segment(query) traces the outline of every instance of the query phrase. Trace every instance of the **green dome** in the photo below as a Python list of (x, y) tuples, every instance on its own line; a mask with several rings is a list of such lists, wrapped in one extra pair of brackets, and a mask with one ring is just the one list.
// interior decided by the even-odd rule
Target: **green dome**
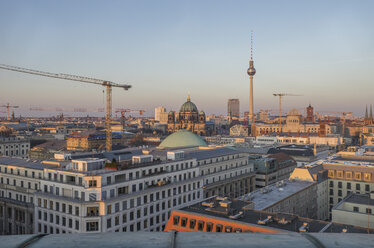
[(207, 147), (208, 145), (207, 144), (202, 138), (195, 134), (187, 130), (180, 130), (178, 131), (173, 133), (164, 139), (159, 146), (165, 148), (187, 147), (193, 147), (202, 146)]
[(187, 102), (186, 102), (181, 106), (180, 111), (180, 112), (184, 113), (185, 112), (193, 112), (198, 113), (198, 110), (196, 106), (193, 102), (190, 101), (190, 96), (188, 96)]

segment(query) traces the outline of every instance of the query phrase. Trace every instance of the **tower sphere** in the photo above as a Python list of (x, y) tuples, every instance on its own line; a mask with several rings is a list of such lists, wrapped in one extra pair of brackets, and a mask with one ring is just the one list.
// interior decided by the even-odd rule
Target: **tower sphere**
[(250, 67), (247, 72), (249, 76), (254, 76), (256, 72), (255, 68), (254, 67)]

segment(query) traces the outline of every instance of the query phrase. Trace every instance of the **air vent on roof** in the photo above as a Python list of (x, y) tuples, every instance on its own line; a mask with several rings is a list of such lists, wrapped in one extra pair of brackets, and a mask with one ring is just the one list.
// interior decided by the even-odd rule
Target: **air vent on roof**
[(308, 232), (309, 230), (309, 223), (305, 222), (304, 222), (302, 226), (299, 228), (299, 232)]
[(214, 207), (214, 202), (204, 202), (203, 201), (202, 206), (213, 208), (211, 207)]
[(243, 211), (240, 211), (238, 214), (234, 215), (230, 215), (229, 217), (230, 219), (234, 219), (235, 220), (243, 217)]
[(269, 215), (266, 219), (262, 220), (258, 220), (257, 224), (263, 225), (267, 225), (269, 223), (273, 221), (272, 216)]

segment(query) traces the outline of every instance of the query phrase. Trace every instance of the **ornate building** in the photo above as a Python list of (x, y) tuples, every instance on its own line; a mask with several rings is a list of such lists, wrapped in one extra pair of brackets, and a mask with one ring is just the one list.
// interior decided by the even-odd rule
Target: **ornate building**
[(178, 130), (183, 129), (189, 130), (199, 135), (206, 135), (206, 120), (205, 113), (202, 111), (198, 112), (196, 105), (190, 100), (190, 96), (188, 96), (187, 101), (182, 105), (178, 114), (172, 111), (168, 115), (168, 132), (172, 133)]
[[(309, 122), (307, 118), (311, 119), (315, 117), (310, 113), (313, 111), (311, 106), (309, 106), (308, 114), (306, 120), (302, 118), (302, 115), (299, 110), (295, 109), (291, 109), (287, 114), (286, 121), (282, 127), (282, 133), (290, 133), (311, 134), (332, 134), (331, 126), (325, 123), (313, 122)], [(273, 133), (279, 133), (279, 124), (275, 123), (264, 123), (260, 122), (256, 124), (256, 135), (269, 135)]]

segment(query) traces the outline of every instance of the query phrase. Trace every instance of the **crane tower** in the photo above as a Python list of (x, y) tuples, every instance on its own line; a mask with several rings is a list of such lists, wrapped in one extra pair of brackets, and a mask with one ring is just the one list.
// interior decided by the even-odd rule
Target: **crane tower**
[(125, 90), (131, 89), (131, 85), (114, 83), (109, 81), (86, 77), (66, 74), (58, 73), (52, 73), (35, 70), (18, 67), (0, 64), (0, 69), (4, 69), (19, 72), (48, 77), (60, 79), (76, 81), (81, 82), (101, 85), (106, 88), (106, 150), (111, 152), (112, 146), (112, 135), (111, 131), (112, 111), (112, 87), (122, 88)]

